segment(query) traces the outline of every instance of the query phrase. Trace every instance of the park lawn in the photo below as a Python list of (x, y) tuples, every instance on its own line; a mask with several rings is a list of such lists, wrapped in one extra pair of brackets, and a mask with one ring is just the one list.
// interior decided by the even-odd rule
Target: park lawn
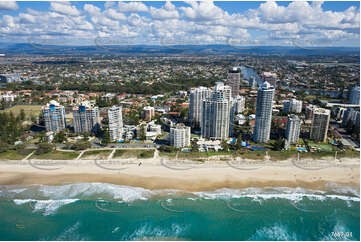
[(330, 152), (334, 150), (334, 149), (333, 145), (326, 143), (316, 143), (312, 141), (308, 141), (308, 145), (311, 147), (317, 147), (321, 149), (321, 152)]
[(309, 95), (305, 96), (306, 101), (307, 100), (312, 99), (316, 99), (316, 96), (314, 95)]
[(142, 159), (153, 158), (154, 156), (154, 150), (152, 149), (119, 149), (114, 153), (113, 158), (135, 158)]
[(299, 145), (305, 145), (304, 140), (301, 138), (300, 137), (297, 143)]
[(21, 109), (23, 109), (27, 117), (34, 116), (34, 117), (38, 116), (41, 112), (42, 108), (42, 105), (17, 105), (10, 108), (4, 109), (6, 110), (1, 110), (0, 112), (11, 112), (16, 116), (20, 114)]
[(39, 159), (56, 160), (72, 160), (76, 158), (79, 154), (78, 152), (72, 151), (67, 152), (54, 150), (48, 153), (38, 155), (34, 154), (29, 158), (32, 159)]
[(191, 133), (191, 138), (195, 138), (200, 139), (200, 135), (198, 134)]
[(108, 157), (112, 151), (110, 150), (90, 150), (92, 151), (88, 151), (84, 152), (81, 158), (82, 159), (92, 157), (90, 158), (96, 157), (101, 159), (105, 159), (108, 158)]

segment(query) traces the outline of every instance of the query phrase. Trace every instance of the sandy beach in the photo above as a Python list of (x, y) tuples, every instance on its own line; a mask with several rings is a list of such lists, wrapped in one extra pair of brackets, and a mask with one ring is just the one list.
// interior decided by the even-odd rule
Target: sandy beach
[(177, 189), (187, 191), (203, 191), (221, 188), (272, 187), (300, 187), (314, 189), (327, 189), (328, 184), (335, 183), (359, 189), (360, 177), (360, 159), (345, 158), (337, 160), (331, 157), (320, 160), (287, 160), (280, 162), (243, 160), (239, 161), (235, 160), (229, 161), (218, 159), (201, 163), (186, 161), (167, 160), (162, 158), (139, 160), (134, 159), (122, 160), (60, 160), (56, 161), (34, 160), (10, 161), (0, 161), (0, 185), (28, 184), (44, 184), (53, 185), (80, 182), (100, 182), (139, 187), (150, 189)]

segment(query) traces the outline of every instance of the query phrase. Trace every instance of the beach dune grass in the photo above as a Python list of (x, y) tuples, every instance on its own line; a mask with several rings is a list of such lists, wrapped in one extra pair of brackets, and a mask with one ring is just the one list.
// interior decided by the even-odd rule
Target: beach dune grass
[(28, 149), (24, 149), (22, 150), (9, 150), (5, 152), (1, 152), (0, 155), (0, 160), (20, 160), (24, 158), (34, 150)]
[[(178, 159), (186, 159), (195, 160), (199, 161), (199, 159), (206, 159), (210, 157), (217, 156), (229, 156), (229, 160), (233, 157), (241, 157), (247, 159), (257, 159), (255, 160), (263, 159), (265, 155), (265, 151), (253, 151), (245, 152), (220, 151), (216, 152), (178, 152), (177, 156), (177, 152), (160, 152), (160, 156), (168, 158), (173, 159), (178, 156)], [(228, 159), (223, 157), (222, 160), (226, 160)]]
[(271, 161), (279, 161), (286, 160), (292, 158), (297, 158), (297, 151), (293, 150), (287, 150), (283, 151), (268, 151), (269, 156)]
[(81, 159), (96, 158), (94, 157), (101, 159), (107, 159), (110, 154), (113, 151), (109, 150), (92, 150), (88, 151), (84, 152), (84, 153), (81, 157)]
[(153, 158), (154, 156), (154, 150), (152, 149), (120, 149), (116, 150), (113, 156), (113, 158), (135, 158), (142, 159)]
[(32, 159), (38, 159), (55, 160), (72, 160), (76, 158), (79, 154), (78, 152), (72, 151), (67, 152), (54, 150), (52, 151), (47, 153), (41, 154), (38, 155), (34, 154), (29, 158)]

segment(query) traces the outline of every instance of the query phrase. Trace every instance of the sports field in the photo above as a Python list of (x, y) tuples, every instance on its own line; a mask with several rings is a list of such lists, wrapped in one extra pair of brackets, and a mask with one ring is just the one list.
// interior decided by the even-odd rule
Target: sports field
[(15, 115), (17, 115), (20, 113), (21, 109), (23, 109), (26, 115), (29, 116), (38, 116), (41, 112), (42, 105), (17, 105), (10, 108), (4, 109), (6, 110), (1, 110), (0, 112), (11, 112)]

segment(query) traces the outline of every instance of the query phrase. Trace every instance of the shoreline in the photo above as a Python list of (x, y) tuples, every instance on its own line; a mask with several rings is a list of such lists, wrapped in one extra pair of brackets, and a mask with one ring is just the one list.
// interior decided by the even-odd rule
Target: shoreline
[(239, 189), (251, 187), (287, 187), (294, 188), (299, 187), (318, 190), (327, 190), (328, 184), (334, 183), (341, 186), (347, 186), (360, 190), (360, 158), (343, 158), (335, 162), (328, 159), (322, 159), (295, 164), (293, 160), (289, 160), (277, 162), (266, 161), (262, 162), (249, 160), (246, 162), (233, 164), (220, 160), (202, 163), (196, 163), (185, 160), (176, 164), (171, 160), (148, 159), (140, 160), (131, 159), (123, 160), (85, 160), (43, 161), (39, 160), (23, 161), (0, 161), (0, 185), (21, 185), (30, 184), (59, 185), (67, 183), (86, 183), (97, 182), (146, 188), (151, 190), (166, 189), (175, 189), (188, 192), (209, 191), (224, 188)]

